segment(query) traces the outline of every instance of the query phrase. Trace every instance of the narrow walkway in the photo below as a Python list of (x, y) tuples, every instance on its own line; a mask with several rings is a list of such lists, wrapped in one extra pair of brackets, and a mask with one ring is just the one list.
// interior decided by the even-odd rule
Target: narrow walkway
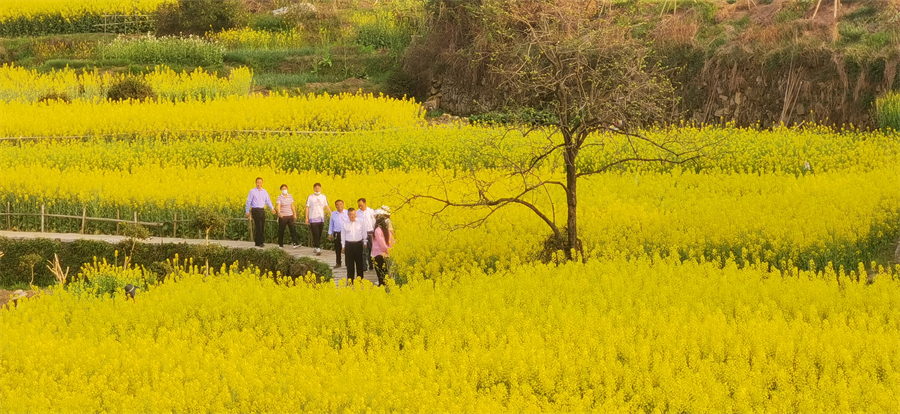
[[(126, 239), (128, 237), (115, 235), (97, 235), (70, 233), (51, 233), (8, 231), (0, 231), (0, 237), (7, 237), (13, 239), (36, 239), (40, 238), (56, 240), (63, 242), (69, 242), (77, 240), (90, 240), (103, 241), (111, 243), (117, 243)], [(336, 263), (336, 258), (334, 250), (324, 250), (317, 256), (312, 247), (299, 247), (295, 249), (286, 246), (283, 250), (295, 258), (304, 257), (309, 257), (328, 264), (333, 270), (334, 278), (336, 284), (347, 277), (346, 267), (333, 269)], [(173, 243), (204, 244), (206, 239), (191, 239), (160, 237), (152, 237), (143, 243), (154, 243), (158, 244)], [(254, 248), (254, 244), (249, 241), (215, 240), (210, 239), (210, 243), (216, 244), (232, 248), (240, 248), (247, 249)], [(364, 272), (364, 278), (374, 284), (377, 280), (376, 273), (372, 270)], [(266, 248), (280, 248), (275, 244), (266, 244)]]

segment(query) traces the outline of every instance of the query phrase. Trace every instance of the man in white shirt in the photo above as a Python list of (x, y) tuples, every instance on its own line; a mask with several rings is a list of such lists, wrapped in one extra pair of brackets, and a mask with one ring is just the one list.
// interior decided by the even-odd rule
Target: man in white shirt
[(363, 223), (357, 220), (357, 213), (354, 208), (347, 209), (349, 221), (344, 223), (341, 234), (341, 240), (342, 250), (345, 255), (345, 259), (347, 266), (347, 276), (351, 283), (355, 277), (363, 278), (364, 270), (364, 254), (367, 244), (366, 232)]
[[(367, 234), (367, 249), (371, 249), (373, 240), (375, 221), (375, 214), (373, 209), (367, 208), (367, 202), (365, 198), (361, 198), (357, 200), (359, 209), (357, 213), (364, 227)], [(372, 262), (370, 251), (366, 249), (365, 253), (367, 260), (365, 261), (366, 266), (365, 270), (372, 269), (374, 268)]]
[(314, 194), (308, 196), (305, 212), (305, 220), (313, 237), (313, 246), (317, 255), (321, 254), (320, 244), (322, 231), (323, 231), (326, 214), (330, 215), (331, 212), (325, 195), (321, 193), (321, 184), (316, 182), (313, 186)]
[(328, 239), (334, 242), (336, 257), (336, 264), (333, 268), (340, 268), (342, 265), (342, 240), (341, 236), (343, 229), (343, 224), (349, 221), (348, 212), (343, 208), (344, 204), (343, 200), (336, 200), (335, 205), (337, 210), (331, 213), (328, 234)]

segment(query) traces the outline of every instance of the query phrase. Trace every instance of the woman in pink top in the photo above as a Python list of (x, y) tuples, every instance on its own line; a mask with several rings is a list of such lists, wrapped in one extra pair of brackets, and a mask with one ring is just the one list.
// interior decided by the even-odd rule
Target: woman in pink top
[(383, 214), (378, 214), (375, 219), (375, 226), (371, 251), (375, 264), (375, 268), (379, 286), (383, 286), (385, 275), (387, 272), (385, 259), (388, 255), (388, 251), (392, 245), (392, 235), (388, 228), (387, 219), (387, 215)]

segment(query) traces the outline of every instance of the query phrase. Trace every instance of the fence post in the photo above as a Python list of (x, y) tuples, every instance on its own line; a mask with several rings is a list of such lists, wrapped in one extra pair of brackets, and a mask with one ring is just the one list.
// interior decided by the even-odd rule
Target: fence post
[(173, 228), (173, 238), (176, 238), (177, 236), (177, 212), (174, 213)]
[(134, 223), (137, 224), (138, 220), (138, 216), (137, 211), (134, 211)]
[(82, 225), (81, 228), (81, 234), (84, 234), (86, 230), (86, 207), (83, 207)]
[(11, 230), (11, 216), (10, 203), (8, 200), (7, 207), (7, 230)]
[(41, 232), (43, 233), (45, 230), (45, 205), (43, 204), (41, 204)]
[[(116, 224), (116, 235), (120, 234), (119, 233), (119, 228), (120, 224), (118, 221)], [(121, 210), (117, 209), (117, 220), (120, 220), (120, 211)]]
[(253, 237), (254, 236), (253, 231), (253, 222), (252, 215), (249, 219), (248, 217), (249, 235), (249, 241), (255, 241)]

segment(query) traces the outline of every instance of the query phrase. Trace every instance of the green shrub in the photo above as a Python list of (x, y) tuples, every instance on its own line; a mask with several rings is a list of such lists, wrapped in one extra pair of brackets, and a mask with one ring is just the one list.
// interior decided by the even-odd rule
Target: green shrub
[(112, 84), (107, 93), (107, 99), (114, 101), (121, 101), (130, 99), (134, 100), (143, 101), (149, 99), (155, 99), (156, 96), (151, 86), (139, 78), (135, 77), (127, 77)]
[(210, 31), (214, 32), (239, 27), (245, 26), (248, 19), (248, 13), (241, 0), (181, 0), (160, 6), (154, 14), (157, 35), (203, 35)]
[(255, 14), (250, 17), (248, 25), (251, 29), (269, 31), (287, 31), (293, 29), (293, 25), (282, 17), (269, 15), (270, 14)]
[(149, 35), (135, 39), (117, 38), (112, 42), (99, 47), (98, 54), (102, 60), (124, 60), (131, 63), (149, 65), (163, 64), (171, 66), (176, 65), (182, 65), (186, 67), (209, 66), (223, 63), (223, 58), (225, 51), (224, 46), (218, 45), (193, 36), (187, 37), (156, 37)]
[(41, 103), (42, 102), (51, 102), (60, 101), (68, 103), (72, 102), (68, 95), (64, 93), (50, 92), (40, 97), (37, 102)]
[(207, 208), (203, 208), (197, 212), (196, 216), (193, 218), (192, 223), (195, 228), (203, 232), (204, 232), (207, 242), (208, 243), (210, 232), (216, 233), (220, 230), (224, 231), (224, 229), (228, 222), (228, 217), (220, 212), (215, 211)]
[[(20, 264), (23, 257), (32, 254), (45, 258), (51, 258), (57, 253), (62, 268), (80, 269), (85, 264), (105, 260), (109, 263), (122, 264), (126, 252), (131, 252), (130, 262), (136, 266), (143, 266), (155, 273), (160, 280), (169, 270), (165, 262), (177, 256), (182, 259), (193, 258), (195, 264), (204, 263), (207, 259), (211, 268), (216, 269), (236, 263), (242, 269), (251, 266), (259, 267), (263, 272), (276, 272), (293, 277), (301, 277), (310, 272), (316, 274), (319, 281), (331, 281), (333, 276), (330, 265), (308, 257), (294, 258), (281, 249), (241, 249), (212, 244), (208, 246), (183, 243), (136, 243), (133, 249), (130, 240), (112, 244), (104, 241), (82, 240), (63, 242), (46, 239), (35, 239), (23, 240), (0, 237), (0, 250), (5, 254), (0, 260), (0, 286), (7, 287), (17, 284), (28, 284), (31, 278), (30, 270), (21, 268)], [(48, 286), (56, 283), (56, 279), (47, 267), (37, 263), (34, 267), (34, 283), (39, 286)]]
[(893, 91), (876, 100), (876, 114), (880, 128), (886, 131), (893, 129), (895, 131), (900, 131), (900, 93)]

